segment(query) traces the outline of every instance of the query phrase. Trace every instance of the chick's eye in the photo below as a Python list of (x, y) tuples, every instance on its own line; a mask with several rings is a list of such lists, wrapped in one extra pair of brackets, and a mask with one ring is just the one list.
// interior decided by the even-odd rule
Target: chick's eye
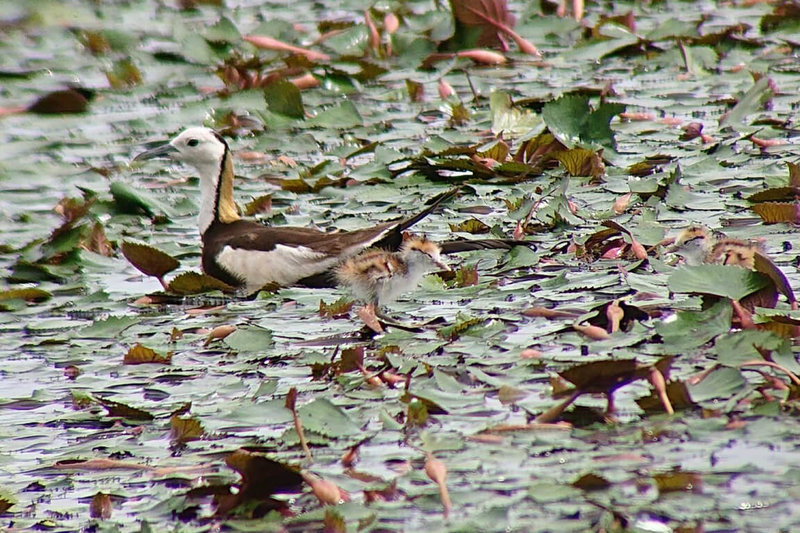
[(197, 146), (199, 144), (199, 140), (197, 139), (190, 139), (187, 143), (188, 146), (193, 147)]

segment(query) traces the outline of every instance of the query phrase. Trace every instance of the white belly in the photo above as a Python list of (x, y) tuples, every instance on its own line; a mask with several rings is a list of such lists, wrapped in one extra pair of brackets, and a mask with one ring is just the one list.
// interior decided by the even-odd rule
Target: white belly
[(250, 291), (256, 290), (270, 283), (274, 283), (284, 286), (289, 286), (306, 277), (321, 273), (329, 269), (338, 263), (338, 259), (305, 247), (292, 247), (278, 244), (275, 249), (270, 251), (262, 251), (237, 249), (227, 246), (221, 251), (217, 258), (218, 264), (233, 275), (245, 280), (246, 289)]

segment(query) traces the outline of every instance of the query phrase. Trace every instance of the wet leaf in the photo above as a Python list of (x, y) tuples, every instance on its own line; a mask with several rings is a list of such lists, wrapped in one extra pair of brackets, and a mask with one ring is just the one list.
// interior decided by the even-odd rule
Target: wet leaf
[(146, 421), (153, 420), (155, 417), (151, 414), (141, 409), (135, 408), (122, 403), (113, 401), (106, 398), (96, 398), (96, 401), (106, 409), (109, 416), (124, 418), (132, 420), (139, 420)]
[(271, 112), (297, 119), (303, 119), (305, 116), (305, 110), (302, 101), (300, 90), (291, 82), (284, 80), (280, 80), (268, 85), (264, 90), (264, 96), (266, 101), (267, 107)]
[(702, 486), (702, 478), (699, 473), (681, 471), (652, 475), (659, 491), (662, 493), (683, 491), (686, 492), (701, 492)]
[(141, 344), (136, 344), (128, 350), (124, 357), (123, 363), (132, 365), (139, 364), (155, 363), (160, 364), (171, 364), (172, 353), (170, 352), (163, 355)]
[(95, 91), (81, 87), (76, 86), (65, 89), (54, 91), (40, 97), (33, 103), (28, 106), (27, 110), (33, 113), (44, 114), (58, 114), (81, 113), (86, 111), (89, 103), (94, 97)]
[(109, 494), (98, 492), (92, 498), (89, 508), (89, 516), (92, 518), (108, 519), (111, 517), (113, 508), (111, 496)]
[(678, 293), (688, 293), (709, 294), (727, 297), (734, 300), (739, 300), (765, 287), (769, 279), (758, 273), (740, 267), (721, 265), (699, 265), (697, 266), (681, 266), (669, 277), (669, 290)]
[(201, 439), (205, 436), (205, 431), (201, 423), (196, 419), (189, 417), (180, 417), (174, 414), (170, 419), (170, 440), (174, 443), (182, 444)]
[(326, 399), (319, 398), (305, 405), (298, 409), (298, 413), (303, 421), (303, 425), (307, 431), (311, 431), (318, 434), (333, 438), (342, 438), (357, 435), (361, 433), (360, 428), (354, 424), (344, 411)]
[(786, 223), (795, 224), (800, 222), (800, 202), (787, 203), (783, 202), (776, 202), (760, 201), (762, 202), (749, 207), (762, 218), (763, 222), (767, 224)]
[(235, 288), (206, 274), (191, 272), (183, 272), (170, 280), (168, 286), (168, 290), (173, 293), (180, 295), (191, 295), (200, 294), (213, 291), (221, 291), (225, 293), (231, 293), (235, 292)]
[(581, 144), (604, 147), (612, 150), (616, 149), (615, 135), (609, 124), (612, 118), (625, 110), (625, 106), (621, 104), (602, 103), (594, 110), (590, 105), (588, 96), (577, 94), (566, 94), (553, 101), (546, 103), (542, 110), (542, 117), (549, 130), (561, 143), (570, 148), (575, 147)]
[(130, 263), (140, 271), (146, 275), (158, 278), (162, 278), (168, 273), (176, 269), (180, 264), (176, 259), (163, 252), (144, 244), (135, 243), (128, 241), (124, 241), (121, 246), (121, 250), (123, 254)]
[(223, 341), (231, 350), (239, 352), (260, 352), (271, 346), (274, 342), (271, 330), (255, 326), (244, 326), (238, 328), (235, 332), (225, 338)]
[(561, 377), (573, 384), (578, 389), (584, 392), (601, 393), (610, 392), (623, 385), (641, 377), (641, 371), (634, 359), (594, 361), (572, 367), (558, 373)]
[(473, 234), (479, 234), (488, 233), (491, 229), (489, 226), (477, 219), (473, 218), (457, 224), (449, 224), (451, 231), (456, 232), (465, 232)]
[(52, 294), (44, 290), (36, 288), (21, 288), (19, 289), (11, 289), (0, 291), (0, 302), (7, 300), (13, 300), (17, 299), (27, 301), (25, 302), (37, 303), (44, 302), (52, 298)]

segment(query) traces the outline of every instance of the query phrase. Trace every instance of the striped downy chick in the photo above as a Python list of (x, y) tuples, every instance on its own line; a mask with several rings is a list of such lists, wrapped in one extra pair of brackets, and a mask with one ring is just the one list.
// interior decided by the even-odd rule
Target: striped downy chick
[(705, 263), (707, 258), (713, 247), (716, 240), (713, 234), (708, 228), (698, 225), (693, 225), (686, 228), (679, 233), (669, 251), (677, 254), (683, 257), (686, 265), (695, 266)]
[(729, 238), (725, 238), (718, 241), (714, 244), (705, 259), (705, 263), (739, 266), (751, 270), (755, 270), (755, 258), (756, 254), (759, 250), (759, 246), (743, 241)]
[(405, 240), (397, 253), (384, 250), (368, 250), (342, 262), (336, 270), (336, 278), (340, 285), (347, 287), (356, 298), (368, 304), (372, 304), (378, 307), (394, 301), (400, 294), (413, 290), (425, 274), (438, 270), (450, 271), (450, 267), (442, 262), (440, 246), (424, 237), (413, 236)]

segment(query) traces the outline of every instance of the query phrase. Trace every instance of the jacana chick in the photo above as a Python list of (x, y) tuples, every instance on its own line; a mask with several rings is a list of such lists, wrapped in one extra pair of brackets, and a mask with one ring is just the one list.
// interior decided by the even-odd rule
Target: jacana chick
[(404, 241), (397, 252), (376, 249), (368, 250), (344, 261), (336, 268), (336, 277), (339, 284), (349, 289), (355, 298), (377, 308), (393, 301), (401, 294), (412, 290), (417, 287), (422, 277), (427, 273), (438, 270), (450, 271), (450, 267), (441, 260), (441, 249), (437, 244), (423, 236), (412, 236)]

